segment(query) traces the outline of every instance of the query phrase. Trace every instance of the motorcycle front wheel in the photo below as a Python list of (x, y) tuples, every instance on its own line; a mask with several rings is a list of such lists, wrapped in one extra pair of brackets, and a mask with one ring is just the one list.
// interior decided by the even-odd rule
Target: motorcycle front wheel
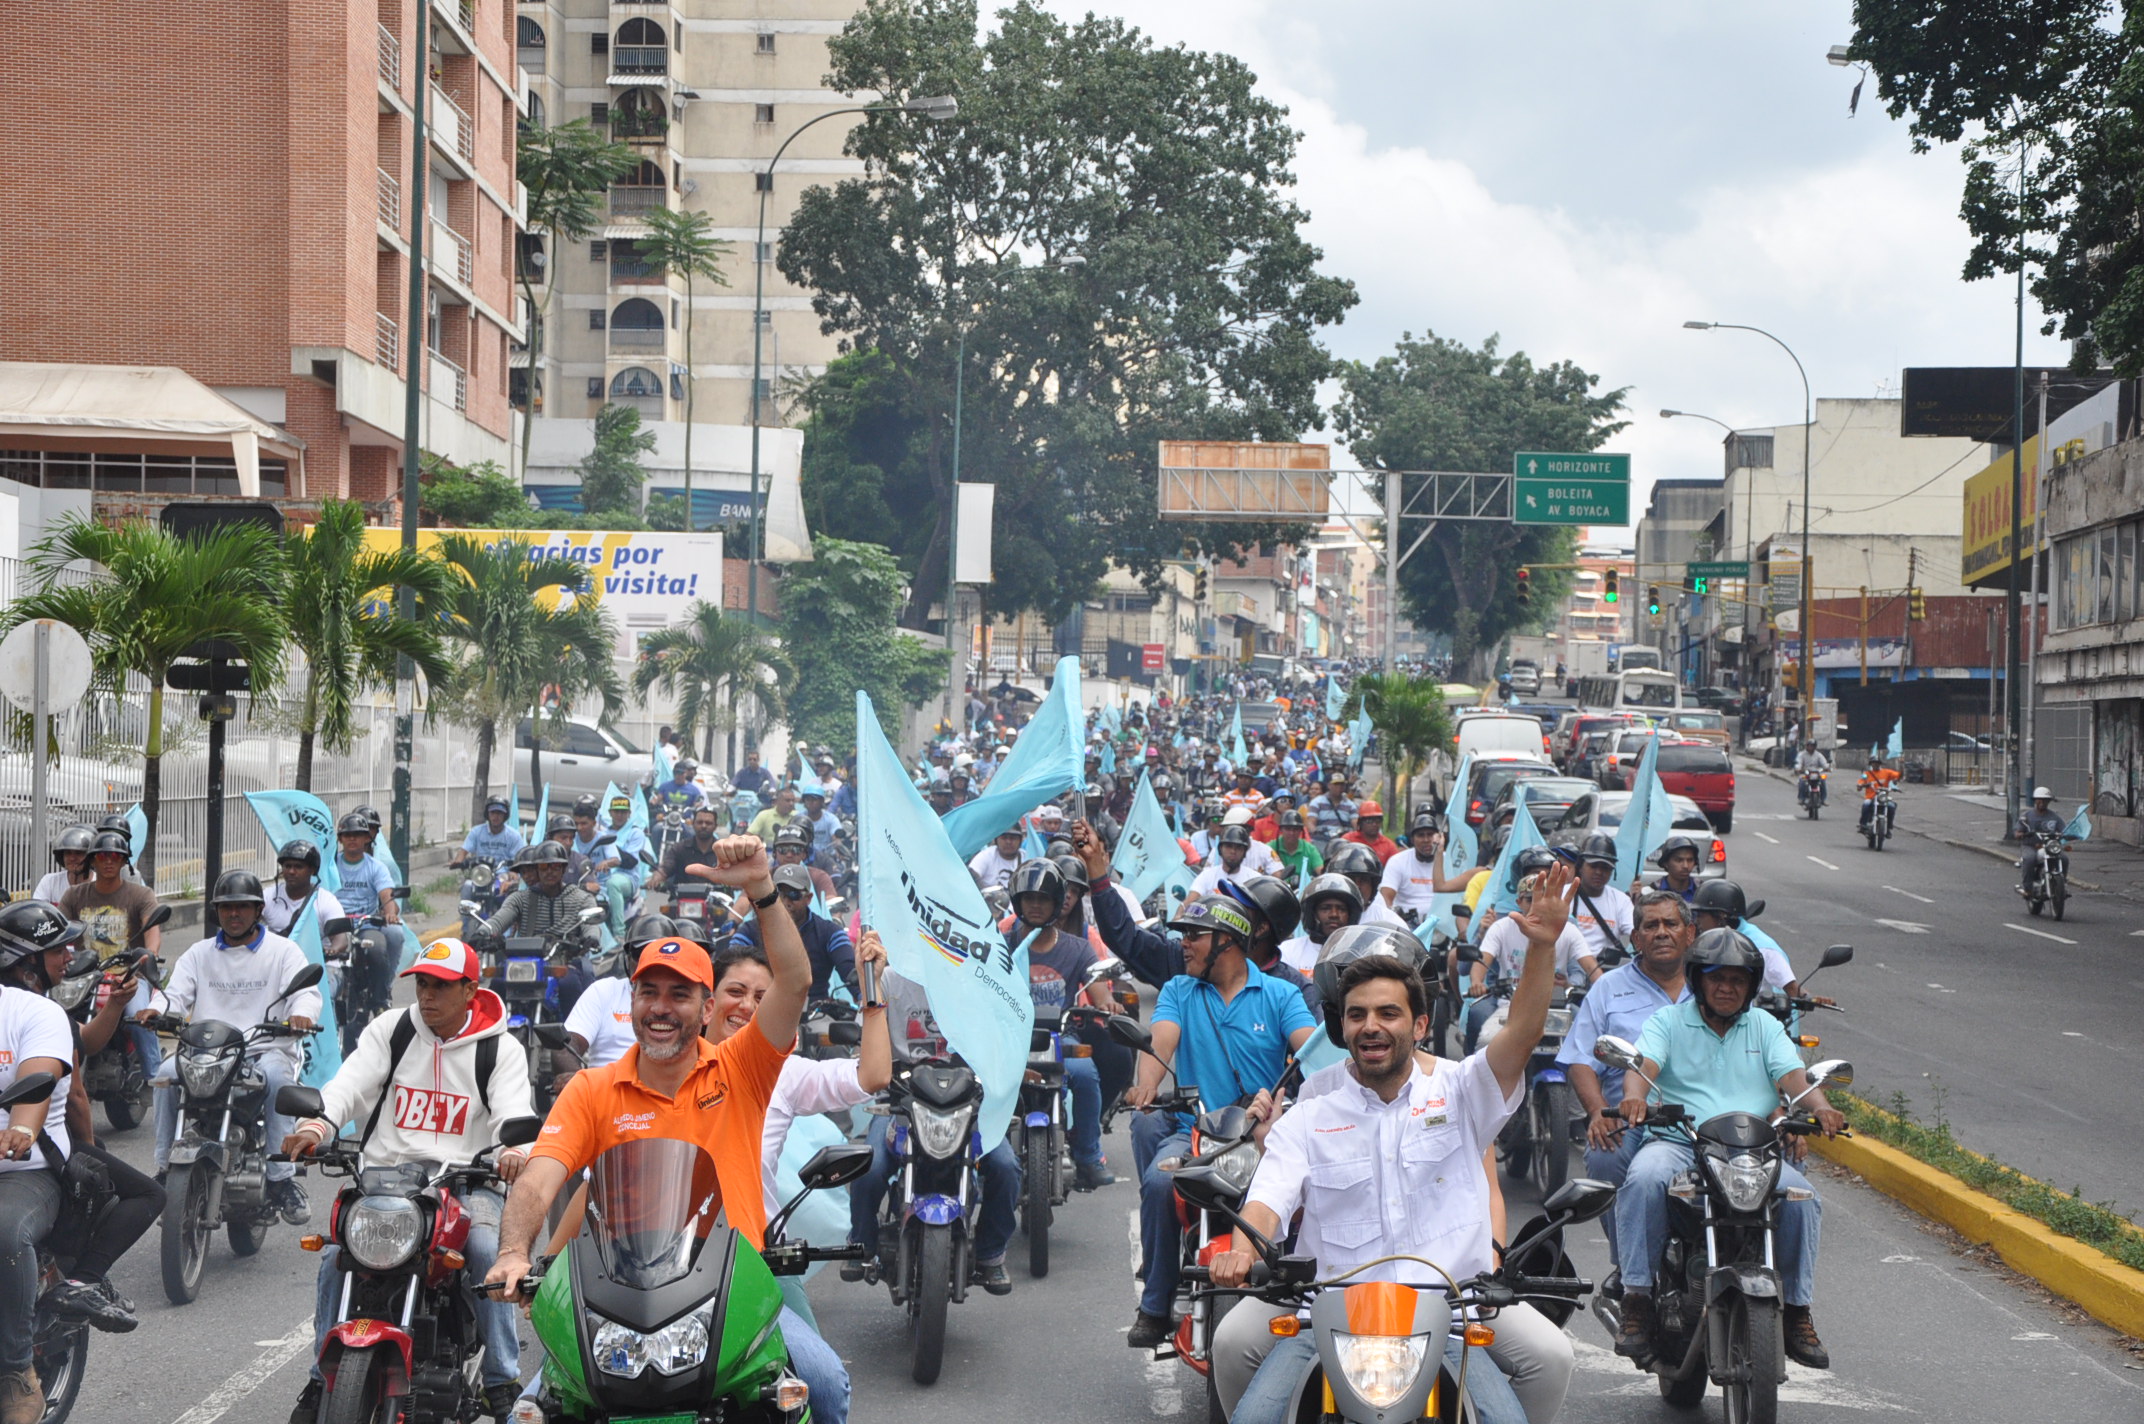
[(1028, 1239), (1030, 1273), (1037, 1278), (1047, 1277), (1050, 1265), (1051, 1187), (1055, 1163), (1048, 1129), (1030, 1129), (1025, 1140), (1025, 1199), (1023, 1213), (1025, 1231)]
[(1568, 1083), (1550, 1081), (1537, 1084), (1529, 1103), (1533, 1141), (1530, 1176), (1545, 1197), (1559, 1188), (1569, 1179), (1571, 1154), (1570, 1125), (1578, 1112), (1575, 1091)]
[(168, 1298), (175, 1305), (186, 1305), (197, 1298), (212, 1230), (211, 1205), (213, 1169), (202, 1161), (171, 1167), (166, 1180), (166, 1202), (161, 1222), (161, 1261), (163, 1284)]
[(2066, 877), (2056, 876), (2050, 878), (2049, 888), (2054, 917), (2058, 921), (2064, 920), (2065, 915), (2067, 892)]
[(1732, 1383), (1723, 1386), (1725, 1424), (1777, 1424), (1779, 1386), (1784, 1378), (1783, 1326), (1779, 1309), (1774, 1302), (1752, 1300), (1745, 1297), (1734, 1302), (1728, 1330)]
[(138, 1084), (131, 1083), (102, 1100), (108, 1122), (114, 1131), (129, 1131), (146, 1120), (153, 1105), (153, 1087), (144, 1076)]
[(942, 1368), (948, 1299), (951, 1292), (952, 1241), (948, 1228), (925, 1226), (919, 1234), (909, 1303), (912, 1343), (911, 1377), (917, 1384), (935, 1384)]
[(393, 1424), (400, 1412), (400, 1398), (389, 1391), (384, 1354), (387, 1347), (374, 1346), (346, 1351), (341, 1359), (332, 1382), (323, 1391), (317, 1413), (318, 1424)]
[(265, 1239), (269, 1225), (274, 1218), (270, 1208), (264, 1204), (257, 1208), (259, 1214), (250, 1217), (239, 1211), (227, 1211), (226, 1230), (231, 1250), (240, 1257), (250, 1257), (258, 1252)]
[(40, 1334), (34, 1350), (33, 1362), (45, 1401), (45, 1411), (39, 1424), (63, 1424), (76, 1402), (86, 1374), (86, 1358), (90, 1326), (78, 1322), (70, 1328), (54, 1327), (49, 1334)]

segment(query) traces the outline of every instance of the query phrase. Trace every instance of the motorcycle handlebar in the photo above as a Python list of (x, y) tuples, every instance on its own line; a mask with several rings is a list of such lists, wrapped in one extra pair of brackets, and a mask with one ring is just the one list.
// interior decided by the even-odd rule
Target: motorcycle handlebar
[(1541, 1277), (1516, 1273), (1507, 1273), (1500, 1278), (1515, 1291), (1521, 1294), (1544, 1294), (1577, 1296), (1589, 1293), (1594, 1288), (1591, 1279), (1579, 1278)]
[[(1272, 1272), (1269, 1263), (1262, 1261), (1253, 1262), (1244, 1287), (1232, 1289), (1261, 1288), (1272, 1283)], [(1184, 1266), (1179, 1273), (1184, 1281), (1208, 1285), (1212, 1284), (1210, 1268), (1201, 1266)]]

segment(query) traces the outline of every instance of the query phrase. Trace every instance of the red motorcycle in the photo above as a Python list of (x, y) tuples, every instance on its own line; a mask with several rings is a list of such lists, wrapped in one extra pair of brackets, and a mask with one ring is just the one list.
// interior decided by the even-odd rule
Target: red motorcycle
[[(326, 1176), (352, 1178), (336, 1197), (326, 1234), (303, 1237), (304, 1249), (315, 1251), (332, 1242), (343, 1277), (336, 1316), (321, 1346), (322, 1393), (317, 1416), (324, 1420), (421, 1419), (471, 1422), (486, 1413), (482, 1375), (484, 1336), (477, 1314), (477, 1282), (465, 1269), (471, 1218), (463, 1196), (497, 1180), (492, 1155), (500, 1149), (535, 1141), (543, 1119), (527, 1115), (500, 1124), (500, 1142), (467, 1165), (434, 1169), (424, 1162), (366, 1167), (359, 1153), (330, 1142), (306, 1161)], [(278, 1091), (277, 1110), (296, 1118), (319, 1117), (323, 1107), (318, 1090), (294, 1084)]]

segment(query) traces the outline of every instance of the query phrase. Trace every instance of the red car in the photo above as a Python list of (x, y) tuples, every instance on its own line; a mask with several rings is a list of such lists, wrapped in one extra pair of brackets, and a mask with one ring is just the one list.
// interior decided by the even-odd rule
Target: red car
[(1657, 770), (1662, 785), (1672, 795), (1685, 796), (1698, 805), (1721, 834), (1731, 832), (1735, 802), (1735, 777), (1726, 748), (1710, 741), (1662, 741), (1658, 749)]

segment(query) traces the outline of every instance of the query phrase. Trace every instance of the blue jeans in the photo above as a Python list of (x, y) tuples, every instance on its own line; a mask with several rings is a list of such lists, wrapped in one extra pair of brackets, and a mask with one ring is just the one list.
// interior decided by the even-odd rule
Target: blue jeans
[(838, 1353), (792, 1309), (785, 1305), (779, 1313), (778, 1321), (789, 1356), (791, 1371), (808, 1386), (811, 1415), (816, 1424), (846, 1424), (849, 1412), (851, 1388), (849, 1375)]
[[(1275, 1342), (1230, 1417), (1231, 1424), (1290, 1424), (1295, 1393), (1318, 1362), (1314, 1336), (1307, 1332)], [(1485, 1350), (1476, 1347), (1468, 1351), (1466, 1383), (1480, 1424), (1528, 1424), (1527, 1418), (1509, 1384)], [(1460, 1341), (1447, 1336), (1445, 1360), (1456, 1376), (1459, 1366)]]
[(1129, 1133), (1132, 1145), (1134, 1175), (1142, 1180), (1161, 1143), (1178, 1129), (1173, 1117), (1152, 1111), (1139, 1111), (1131, 1116)]
[[(995, 1262), (1003, 1258), (1017, 1224), (1017, 1209), (1024, 1179), (1022, 1167), (1008, 1140), (1002, 1140), (980, 1163), (981, 1202), (972, 1236), (975, 1259), (980, 1262)], [(880, 1211), (891, 1178), (900, 1165), (890, 1145), (890, 1117), (873, 1115), (867, 1135), (874, 1152), (873, 1169), (850, 1186), (851, 1214), (850, 1241), (877, 1249)]]
[(1096, 1064), (1091, 1058), (1067, 1058), (1064, 1062), (1066, 1089), (1071, 1097), (1072, 1117), (1067, 1131), (1074, 1161), (1089, 1164), (1099, 1163), (1102, 1158), (1100, 1127), (1102, 1104), (1100, 1077)]
[(33, 1329), (39, 1286), (37, 1247), (55, 1223), (60, 1201), (57, 1178), (49, 1171), (14, 1170), (0, 1175), (0, 1374), (28, 1370), (33, 1360)]
[[(1610, 1151), (1602, 1151), (1587, 1145), (1584, 1154), (1584, 1175), (1589, 1178), (1609, 1183), (1619, 1188), (1625, 1183), (1631, 1163), (1645, 1139), (1643, 1132), (1636, 1129), (1625, 1129), (1618, 1147)], [(1601, 1219), (1609, 1243), (1612, 1263), (1618, 1263), (1616, 1213), (1612, 1211)]]
[[(1625, 1289), (1651, 1290), (1660, 1248), (1668, 1233), (1667, 1188), (1674, 1175), (1692, 1165), (1693, 1148), (1679, 1140), (1649, 1137), (1631, 1162), (1614, 1213), (1621, 1246), (1620, 1265)], [(1780, 1202), (1774, 1253), (1785, 1303), (1794, 1307), (1813, 1304), (1813, 1283), (1820, 1236), (1821, 1203), (1813, 1197), (1805, 1201)], [(1778, 1186), (1809, 1189), (1808, 1179), (1791, 1163), (1782, 1163)]]
[[(296, 1120), (276, 1111), (275, 1100), (280, 1088), (298, 1081), (298, 1069), (279, 1053), (258, 1055), (253, 1061), (266, 1082), (265, 1133), (269, 1152), (279, 1151), (281, 1142), (293, 1131)], [(157, 1130), (154, 1157), (156, 1170), (161, 1171), (167, 1167), (172, 1146), (177, 1136), (180, 1111), (180, 1087), (174, 1082), (165, 1082), (156, 1087)], [(266, 1179), (270, 1181), (291, 1180), (295, 1172), (295, 1164), (270, 1162), (266, 1167)]]
[[(519, 1383), (520, 1357), (515, 1306), (488, 1295), (477, 1297), (476, 1317), (483, 1334), (486, 1351), (481, 1374), (486, 1387)], [(337, 1267), (338, 1246), (324, 1246), (316, 1283), (315, 1354), (310, 1376), (315, 1382), (323, 1379), (319, 1361), (328, 1331), (337, 1321), (343, 1287), (348, 1274)], [(464, 1251), (467, 1261), (465, 1271), (471, 1281), (481, 1281), (496, 1259), (498, 1244), (497, 1226), (472, 1224)]]
[(154, 1078), (161, 1065), (161, 1054), (160, 1041), (155, 1031), (143, 1024), (128, 1023), (123, 1026), (141, 1061), (145, 1075)]
[(1190, 1153), (1190, 1134), (1177, 1129), (1154, 1144), (1140, 1176), (1140, 1217), (1142, 1266), (1144, 1281), (1139, 1309), (1148, 1316), (1170, 1317), (1180, 1272), (1181, 1226), (1176, 1211), (1172, 1174), (1159, 1168), (1158, 1162)]

